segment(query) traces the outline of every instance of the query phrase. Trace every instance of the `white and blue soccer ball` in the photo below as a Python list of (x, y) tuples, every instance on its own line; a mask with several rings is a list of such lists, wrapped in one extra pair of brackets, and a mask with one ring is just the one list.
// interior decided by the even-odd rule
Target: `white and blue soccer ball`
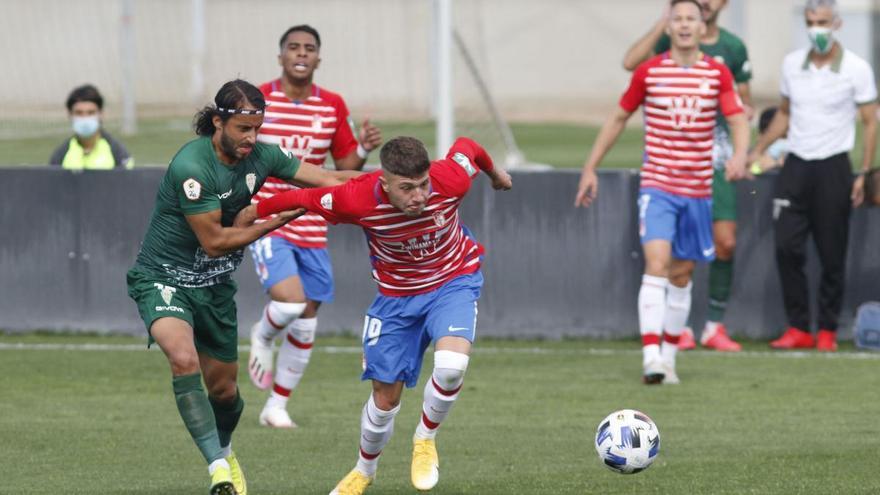
[(612, 413), (600, 422), (595, 439), (595, 446), (600, 459), (606, 467), (620, 474), (633, 474), (644, 470), (651, 466), (659, 453), (660, 445), (660, 435), (656, 425), (646, 414), (632, 409), (624, 409)]

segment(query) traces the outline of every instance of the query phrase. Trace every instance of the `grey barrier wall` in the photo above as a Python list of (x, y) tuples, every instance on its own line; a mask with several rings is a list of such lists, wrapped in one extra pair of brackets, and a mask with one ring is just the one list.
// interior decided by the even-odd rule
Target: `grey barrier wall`
[[(638, 335), (636, 301), (643, 264), (637, 233), (637, 175), (630, 171), (602, 171), (598, 201), (587, 210), (572, 207), (577, 177), (576, 171), (514, 172), (514, 191), (495, 193), (484, 178), (477, 180), (462, 208), (463, 219), (487, 249), (483, 267), (486, 280), (479, 312), (479, 335), (549, 338), (572, 336), (619, 337)], [(126, 293), (125, 274), (134, 260), (152, 209), (157, 186), (164, 169), (76, 173), (45, 168), (41, 169), (0, 169), (0, 233), (0, 329), (15, 331), (35, 329), (143, 333), (143, 325)], [(739, 185), (739, 236), (733, 294), (726, 321), (734, 334), (754, 338), (770, 338), (786, 325), (774, 259), (771, 215), (773, 176)], [(375, 295), (363, 233), (353, 226), (334, 226), (330, 233), (330, 249), (335, 271), (336, 301), (321, 308), (321, 332), (361, 332), (363, 313)], [(863, 301), (880, 299), (880, 231), (880, 209), (860, 209), (853, 213), (847, 276), (847, 288), (842, 320), (842, 336), (848, 337), (855, 309)], [(240, 288), (237, 300), (242, 336), (259, 315), (265, 299), (248, 256), (236, 276)], [(706, 267), (701, 265), (696, 274), (692, 323), (702, 325), (706, 301)], [(810, 255), (811, 289), (815, 294), (818, 267), (814, 250)]]

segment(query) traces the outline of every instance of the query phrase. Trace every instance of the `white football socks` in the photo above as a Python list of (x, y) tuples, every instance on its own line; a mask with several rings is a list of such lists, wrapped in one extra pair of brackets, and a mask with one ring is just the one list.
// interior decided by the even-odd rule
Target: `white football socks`
[(442, 350), (434, 352), (434, 369), (431, 377), (425, 385), (422, 416), (416, 428), (415, 438), (431, 439), (435, 438), (439, 426), (448, 415), (458, 396), (463, 382), (464, 374), (468, 364), (469, 356), (462, 353)]
[(639, 322), (643, 345), (643, 365), (656, 360), (660, 359), (660, 337), (662, 333), (666, 309), (666, 293), (668, 282), (667, 278), (644, 274), (638, 297), (638, 306)]
[(361, 425), (360, 449), (356, 467), (359, 471), (368, 476), (374, 476), (377, 468), (379, 457), (384, 447), (393, 435), (394, 419), (400, 409), (400, 405), (388, 411), (378, 409), (371, 394), (362, 411)]
[(692, 295), (692, 282), (690, 282), (684, 287), (678, 287), (670, 283), (667, 288), (666, 305), (664, 320), (664, 337), (661, 349), (661, 354), (664, 361), (674, 367), (679, 338), (687, 322), (691, 307)]
[(300, 318), (293, 321), (286, 332), (277, 356), (274, 386), (266, 405), (266, 407), (276, 407), (285, 408), (291, 392), (299, 383), (310, 360), (317, 326), (317, 317), (312, 318)]
[(258, 325), (257, 335), (266, 345), (270, 345), (283, 329), (298, 317), (305, 309), (306, 303), (288, 303), (271, 300), (265, 307)]

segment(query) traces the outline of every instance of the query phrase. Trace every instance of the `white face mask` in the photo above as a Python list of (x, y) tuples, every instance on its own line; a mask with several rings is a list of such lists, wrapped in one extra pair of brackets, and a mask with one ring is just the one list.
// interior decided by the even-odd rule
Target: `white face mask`
[(94, 135), (100, 129), (100, 121), (97, 115), (91, 116), (74, 116), (72, 119), (72, 127), (75, 134), (80, 137), (84, 138), (88, 138)]
[(825, 27), (811, 27), (806, 30), (812, 46), (817, 53), (824, 54), (828, 53), (833, 48), (834, 40), (832, 29)]

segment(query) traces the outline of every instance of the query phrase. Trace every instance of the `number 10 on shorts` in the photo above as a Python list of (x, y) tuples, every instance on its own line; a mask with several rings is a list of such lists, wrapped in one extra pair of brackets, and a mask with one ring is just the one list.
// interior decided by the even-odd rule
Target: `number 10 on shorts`
[(365, 315), (363, 334), (362, 340), (369, 346), (372, 346), (376, 344), (380, 336), (382, 325), (382, 321), (376, 318)]

